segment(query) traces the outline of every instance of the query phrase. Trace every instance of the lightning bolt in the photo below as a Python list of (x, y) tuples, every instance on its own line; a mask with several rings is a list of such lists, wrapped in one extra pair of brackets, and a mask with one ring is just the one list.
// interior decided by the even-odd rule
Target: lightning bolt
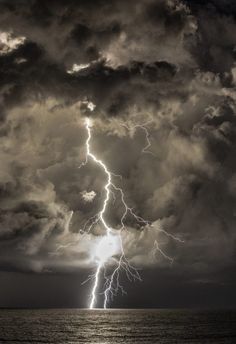
[(92, 295), (90, 305), (90, 309), (93, 309), (94, 307), (94, 306), (96, 299), (96, 292), (98, 285), (99, 280), (99, 276), (102, 266), (102, 262), (100, 262), (97, 267), (97, 269), (95, 275), (95, 280), (94, 285), (92, 289)]
[(131, 132), (131, 135), (134, 135), (136, 131), (136, 129), (140, 129), (143, 130), (145, 134), (146, 144), (143, 148), (142, 151), (142, 153), (147, 153), (153, 155), (155, 158), (155, 154), (151, 151), (149, 149), (151, 146), (150, 135), (148, 130), (146, 126), (152, 122), (150, 121), (148, 121), (143, 124), (135, 124), (131, 126), (126, 125), (125, 123), (121, 123), (121, 125), (127, 129), (127, 130)]
[[(100, 222), (105, 230), (105, 235), (103, 235), (97, 247), (94, 259), (96, 263), (96, 272), (88, 277), (88, 278), (84, 283), (90, 280), (94, 281), (90, 297), (89, 309), (93, 309), (96, 307), (98, 291), (100, 284), (100, 280), (102, 276), (105, 281), (103, 294), (104, 298), (103, 308), (106, 309), (110, 300), (120, 291), (125, 294), (125, 291), (120, 282), (120, 275), (123, 270), (130, 281), (135, 280), (141, 280), (141, 278), (137, 268), (131, 265), (126, 257), (122, 240), (122, 233), (125, 228), (125, 217), (129, 214), (143, 227), (153, 227), (152, 223), (135, 214), (132, 208), (128, 206), (125, 200), (125, 195), (122, 189), (114, 184), (112, 177), (118, 177), (122, 179), (122, 177), (111, 172), (102, 160), (96, 157), (91, 150), (90, 146), (92, 135), (91, 133), (92, 123), (90, 119), (86, 117), (85, 122), (85, 127), (87, 132), (86, 149), (86, 157), (85, 161), (81, 163), (80, 168), (86, 165), (90, 159), (101, 168), (106, 176), (106, 183), (104, 186), (105, 196), (102, 205), (101, 210), (87, 221), (80, 233), (89, 233), (94, 226), (99, 222)], [(115, 229), (109, 226), (105, 218), (107, 207), (111, 199), (111, 194), (115, 200), (115, 193), (119, 193), (124, 210), (120, 220), (120, 227)], [(151, 145), (148, 131), (144, 125), (137, 125), (132, 129), (140, 128), (145, 131), (147, 144), (142, 151), (144, 153), (151, 153), (148, 149)], [(163, 257), (173, 263), (173, 258), (169, 257), (166, 253), (162, 251), (157, 242), (155, 240), (154, 245), (155, 250), (159, 252)], [(161, 232), (175, 240), (182, 242), (183, 241), (162, 229), (157, 229)], [(112, 265), (112, 271), (107, 275), (107, 265), (109, 269)]]

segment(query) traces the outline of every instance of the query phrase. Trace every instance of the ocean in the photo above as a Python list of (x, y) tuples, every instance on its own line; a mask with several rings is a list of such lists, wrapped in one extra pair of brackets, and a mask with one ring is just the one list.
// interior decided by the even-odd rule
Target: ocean
[(20, 344), (33, 343), (45, 343), (70, 344), (80, 343), (119, 344), (123, 343), (128, 344), (136, 344), (140, 343), (145, 344), (168, 344), (182, 344), (186, 343), (190, 344), (219, 343), (232, 344), (236, 343), (236, 311), (181, 310), (129, 310), (125, 309), (121, 310), (92, 310), (70, 309), (26, 310), (12, 310), (2, 309), (0, 312), (0, 343)]

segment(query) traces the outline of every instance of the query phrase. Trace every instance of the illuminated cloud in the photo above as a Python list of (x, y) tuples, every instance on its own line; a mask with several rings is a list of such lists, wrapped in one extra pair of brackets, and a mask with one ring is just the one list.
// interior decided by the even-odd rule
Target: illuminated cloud
[(88, 110), (92, 112), (93, 111), (95, 110), (96, 106), (92, 101), (82, 101), (82, 105), (83, 103), (87, 108)]
[(82, 197), (85, 202), (89, 202), (89, 203), (93, 201), (96, 196), (96, 192), (94, 192), (93, 190), (89, 192), (85, 191), (82, 191), (81, 193)]
[(82, 70), (86, 69), (91, 65), (89, 64), (83, 64), (77, 65), (79, 64), (73, 64), (72, 68), (69, 70), (67, 70), (67, 73), (71, 74), (76, 73)]
[(22, 36), (17, 36), (19, 37), (14, 36), (11, 32), (6, 32), (0, 31), (0, 55), (5, 55), (10, 53), (16, 49), (21, 45), (24, 44), (26, 38)]

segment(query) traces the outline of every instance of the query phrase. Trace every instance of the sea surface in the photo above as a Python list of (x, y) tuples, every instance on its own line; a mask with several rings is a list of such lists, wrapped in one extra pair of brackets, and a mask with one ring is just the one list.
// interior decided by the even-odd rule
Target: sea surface
[(57, 343), (70, 344), (75, 343), (124, 344), (168, 343), (193, 344), (216, 343), (223, 343), (232, 344), (236, 343), (236, 311), (229, 311), (169, 310), (90, 310), (68, 309), (32, 310), (10, 310), (2, 309), (0, 312), (0, 343), (19, 343), (23, 344), (30, 343)]

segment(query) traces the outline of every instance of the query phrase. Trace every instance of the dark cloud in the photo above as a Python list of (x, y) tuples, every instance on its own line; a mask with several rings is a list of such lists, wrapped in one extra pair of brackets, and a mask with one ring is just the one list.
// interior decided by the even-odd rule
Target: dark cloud
[[(235, 34), (235, 6), (233, 1), (182, 1), (178, 0), (116, 1), (0, 1), (0, 154), (1, 162), (0, 185), (0, 266), (3, 271), (69, 272), (92, 267), (91, 251), (96, 245), (101, 229), (97, 227), (89, 235), (81, 236), (80, 232), (87, 220), (100, 208), (103, 196), (104, 174), (90, 162), (86, 167), (78, 168), (85, 157), (84, 145), (86, 138), (83, 122), (85, 115), (94, 119), (92, 147), (95, 153), (106, 162), (110, 170), (122, 175), (123, 180), (117, 179), (117, 184), (126, 190), (126, 200), (139, 216), (149, 219), (154, 227), (144, 227), (128, 216), (125, 246), (129, 260), (148, 271), (158, 268), (169, 283), (169, 263), (152, 247), (156, 239), (165, 253), (176, 259), (172, 269), (172, 282), (181, 279), (183, 284), (198, 287), (201, 280), (208, 285), (235, 284), (229, 277), (235, 269), (235, 209), (236, 195), (235, 152), (235, 103), (236, 99)], [(118, 198), (110, 207), (107, 219), (117, 228), (123, 208)], [(142, 124), (148, 129), (150, 143), (149, 152), (141, 152), (147, 143), (146, 132)], [(161, 228), (185, 241), (181, 243), (165, 235)], [(85, 202), (82, 195), (92, 193), (96, 195), (91, 202)]]

